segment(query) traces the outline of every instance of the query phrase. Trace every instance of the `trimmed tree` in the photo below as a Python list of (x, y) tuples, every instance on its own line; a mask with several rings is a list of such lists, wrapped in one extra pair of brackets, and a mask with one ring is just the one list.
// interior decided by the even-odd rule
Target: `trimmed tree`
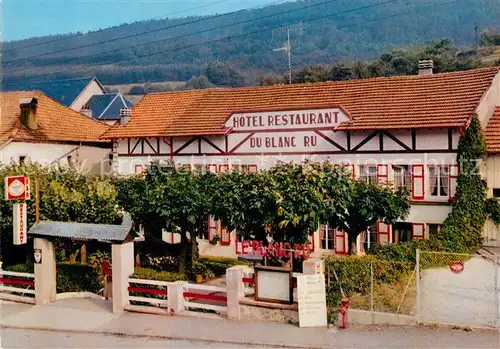
[(214, 175), (208, 174), (195, 175), (177, 168), (172, 164), (165, 165), (155, 162), (149, 166), (148, 171), (144, 178), (140, 177), (130, 177), (119, 180), (117, 185), (120, 189), (120, 203), (125, 210), (130, 212), (135, 222), (141, 224), (147, 234), (160, 240), (163, 228), (172, 233), (179, 233), (181, 237), (179, 261), (179, 273), (190, 272), (193, 262), (197, 257), (197, 246), (196, 237), (203, 227), (203, 223), (207, 218), (209, 199), (207, 187)]
[(225, 225), (231, 230), (235, 229), (246, 238), (252, 238), (266, 241), (267, 235), (271, 235), (274, 240), (301, 244), (307, 241), (309, 235), (317, 230), (318, 222), (328, 216), (333, 216), (346, 210), (346, 195), (349, 191), (349, 175), (343, 169), (335, 168), (328, 163), (311, 163), (307, 162), (303, 164), (280, 164), (268, 170), (253, 174), (231, 173), (220, 176), (215, 184), (212, 199), (213, 213), (218, 219), (222, 219)]
[(336, 227), (346, 232), (348, 236), (348, 250), (350, 255), (352, 254), (354, 245), (359, 234), (366, 231), (378, 221), (383, 221), (387, 224), (392, 224), (400, 219), (404, 219), (408, 214), (410, 209), (409, 194), (406, 189), (395, 189), (390, 186), (358, 180), (352, 181), (347, 200), (348, 200), (347, 209), (343, 211), (330, 210), (338, 214), (328, 216), (328, 222), (331, 226)]

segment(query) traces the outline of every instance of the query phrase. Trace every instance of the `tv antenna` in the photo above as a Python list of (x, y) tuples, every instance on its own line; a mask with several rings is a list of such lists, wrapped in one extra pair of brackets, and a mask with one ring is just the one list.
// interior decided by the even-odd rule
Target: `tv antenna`
[(277, 35), (277, 34), (281, 34), (286, 29), (286, 34), (287, 40), (283, 47), (278, 48), (273, 50), (274, 52), (283, 51), (287, 52), (288, 62), (288, 76), (289, 84), (292, 84), (292, 74), (291, 57), (291, 53), (292, 49), (290, 36), (291, 32), (295, 32), (300, 36), (302, 35), (304, 26), (302, 22), (291, 26), (279, 28), (275, 33), (273, 30), (273, 37)]

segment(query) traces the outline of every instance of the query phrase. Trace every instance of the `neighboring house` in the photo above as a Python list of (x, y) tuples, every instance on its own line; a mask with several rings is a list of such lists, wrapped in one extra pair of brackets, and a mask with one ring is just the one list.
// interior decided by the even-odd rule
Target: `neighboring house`
[(133, 104), (119, 93), (110, 93), (106, 94), (93, 96), (86, 102), (81, 111), (83, 114), (104, 122), (109, 125), (114, 125), (119, 121), (123, 109), (129, 109), (133, 107)]
[(80, 111), (84, 105), (92, 96), (105, 94), (106, 92), (103, 86), (96, 77), (85, 77), (80, 78), (57, 80), (50, 80), (38, 82), (19, 83), (13, 86), (9, 86), (8, 89), (19, 91), (23, 90), (30, 91), (41, 91), (61, 104), (71, 108), (76, 111)]
[[(140, 173), (151, 160), (171, 160), (197, 171), (225, 172), (234, 169), (249, 171), (268, 168), (280, 161), (329, 160), (336, 164), (345, 164), (355, 177), (368, 181), (388, 180), (411, 191), (411, 211), (405, 220), (392, 225), (379, 222), (367, 233), (359, 236), (356, 249), (361, 252), (372, 243), (385, 244), (426, 238), (438, 232), (451, 209), (450, 200), (454, 198), (460, 166), (456, 162), (458, 144), (461, 134), (475, 114), (485, 127), (490, 121), (489, 132), (497, 136), (498, 108), (500, 104), (500, 78), (499, 67), (432, 75), (432, 64), (422, 62), (419, 75), (321, 83), (203, 90), (149, 94), (135, 107), (127, 124), (112, 127), (103, 137), (114, 140), (114, 169), (121, 174)], [(242, 249), (237, 234), (224, 230), (219, 223), (211, 220), (208, 233), (200, 236), (200, 253), (233, 256)], [(329, 253), (347, 253), (347, 241), (345, 233), (322, 225), (311, 238), (311, 244), (316, 254)], [(490, 192), (497, 193), (499, 168), (498, 155), (492, 155), (485, 170), (489, 175)], [(490, 242), (499, 241), (498, 231), (487, 225), (485, 234)], [(220, 235), (219, 245), (213, 246), (209, 242), (215, 234)], [(487, 137), (491, 154), (495, 152), (494, 143), (492, 136)]]
[[(485, 136), (489, 154), (483, 171), (486, 175), (486, 179), (488, 184), (489, 196), (500, 198), (500, 83), (497, 83), (498, 88), (496, 94), (498, 103), (493, 115), (486, 124)], [(485, 225), (486, 239), (487, 244), (500, 247), (500, 227), (495, 225), (492, 220), (488, 220)], [(496, 78), (500, 80), (500, 76)]]
[(109, 126), (103, 123), (89, 118), (57, 102), (40, 91), (24, 91), (22, 92), (0, 92), (1, 115), (0, 130), (0, 163), (5, 163), (31, 161), (46, 164), (57, 164), (74, 166), (83, 170), (101, 173), (110, 171), (112, 161), (111, 142), (99, 138), (103, 133), (108, 130)]

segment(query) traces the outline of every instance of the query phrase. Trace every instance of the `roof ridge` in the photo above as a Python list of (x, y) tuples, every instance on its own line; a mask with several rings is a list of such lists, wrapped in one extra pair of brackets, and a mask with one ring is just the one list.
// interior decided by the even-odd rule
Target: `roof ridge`
[(311, 82), (291, 84), (259, 85), (234, 87), (226, 86), (219, 86), (202, 89), (198, 89), (175, 91), (154, 92), (146, 94), (146, 96), (153, 95), (153, 96), (173, 94), (194, 93), (199, 93), (202, 91), (217, 91), (222, 92), (238, 90), (264, 89), (283, 88), (287, 88), (291, 89), (314, 85), (314, 86), (357, 83), (361, 81), (366, 82), (403, 80), (422, 79), (436, 79), (444, 76), (463, 75), (471, 73), (476, 73), (482, 71), (488, 72), (489, 71), (500, 71), (500, 66), (492, 66), (488, 67), (484, 67), (475, 69), (462, 70), (450, 72), (445, 72), (423, 75), (401, 75), (387, 76), (373, 77), (361, 79), (342, 80), (338, 80), (315, 82)]

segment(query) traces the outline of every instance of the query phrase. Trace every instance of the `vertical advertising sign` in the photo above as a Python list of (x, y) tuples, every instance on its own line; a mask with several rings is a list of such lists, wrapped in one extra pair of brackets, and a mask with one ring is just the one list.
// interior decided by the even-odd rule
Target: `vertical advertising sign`
[(14, 204), (13, 209), (13, 245), (21, 245), (27, 243), (27, 209), (25, 203), (20, 203), (18, 204)]

